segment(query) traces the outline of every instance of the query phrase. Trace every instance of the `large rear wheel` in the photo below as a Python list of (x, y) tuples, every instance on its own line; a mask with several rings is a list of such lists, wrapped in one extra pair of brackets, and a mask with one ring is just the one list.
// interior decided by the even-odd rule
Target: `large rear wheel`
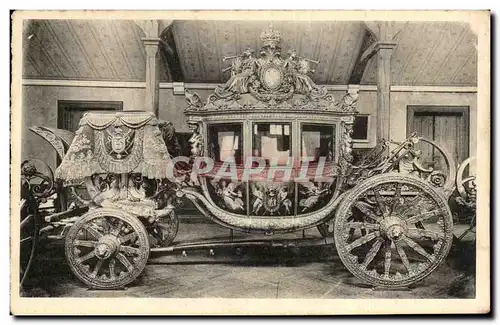
[(345, 266), (358, 278), (364, 282), (379, 287), (399, 287), (411, 285), (424, 279), (444, 261), (451, 247), (453, 236), (452, 214), (443, 195), (426, 181), (411, 176), (391, 173), (373, 177), (356, 186), (346, 194), (336, 213), (334, 236), (338, 253)]

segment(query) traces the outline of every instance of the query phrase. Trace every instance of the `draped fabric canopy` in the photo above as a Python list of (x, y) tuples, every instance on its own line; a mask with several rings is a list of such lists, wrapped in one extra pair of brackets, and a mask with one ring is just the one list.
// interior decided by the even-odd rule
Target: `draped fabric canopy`
[(79, 128), (68, 151), (61, 164), (56, 171), (56, 177), (69, 183), (79, 182), (85, 178), (94, 174), (111, 173), (140, 173), (145, 177), (157, 179), (166, 178), (170, 157), (158, 126), (158, 122), (154, 114), (145, 112), (90, 112), (85, 114), (79, 124)]

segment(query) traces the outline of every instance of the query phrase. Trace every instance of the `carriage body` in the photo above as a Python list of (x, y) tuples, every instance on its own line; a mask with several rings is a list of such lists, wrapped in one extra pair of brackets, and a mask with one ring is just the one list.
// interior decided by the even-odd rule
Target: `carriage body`
[(186, 197), (220, 224), (240, 231), (274, 233), (292, 232), (321, 224), (332, 215), (335, 208), (334, 202), (341, 192), (346, 169), (342, 170), (341, 166), (345, 166), (352, 160), (350, 131), (354, 120), (355, 111), (308, 109), (298, 107), (284, 111), (272, 106), (260, 107), (245, 103), (245, 108), (227, 109), (222, 113), (216, 107), (199, 112), (188, 111), (188, 123), (192, 123), (196, 138), (203, 143), (200, 154), (193, 147), (194, 156), (190, 157), (193, 162), (200, 156), (205, 157), (214, 168), (197, 174), (199, 182), (184, 190)]

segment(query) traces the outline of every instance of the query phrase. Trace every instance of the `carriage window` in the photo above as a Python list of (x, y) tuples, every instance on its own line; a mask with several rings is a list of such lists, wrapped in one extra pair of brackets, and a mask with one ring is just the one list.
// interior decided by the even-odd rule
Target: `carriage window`
[(326, 157), (327, 161), (334, 161), (334, 149), (335, 127), (331, 125), (306, 124), (302, 125), (301, 134), (301, 153), (302, 157), (313, 157), (314, 161), (318, 161), (320, 157)]
[(219, 124), (209, 125), (208, 130), (208, 148), (210, 157), (217, 162), (222, 162), (229, 158), (234, 157), (234, 159), (237, 164), (241, 164), (242, 160), (243, 141), (242, 136), (242, 124)]
[(291, 123), (255, 123), (252, 125), (253, 133), (253, 137), (252, 152), (254, 157), (261, 157), (270, 162), (276, 158), (278, 165), (286, 165), (289, 157), (291, 156)]

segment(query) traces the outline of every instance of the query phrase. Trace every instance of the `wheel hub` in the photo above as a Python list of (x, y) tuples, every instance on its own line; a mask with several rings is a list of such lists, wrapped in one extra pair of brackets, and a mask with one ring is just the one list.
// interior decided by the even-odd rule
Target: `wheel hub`
[(398, 217), (394, 216), (389, 217), (385, 218), (381, 221), (381, 229), (383, 234), (389, 239), (396, 241), (400, 240), (406, 233), (407, 229), (406, 225), (402, 219)]
[(117, 252), (120, 245), (120, 243), (117, 237), (112, 235), (105, 235), (99, 239), (99, 241), (95, 248), (95, 254), (98, 259), (108, 259), (112, 256)]

